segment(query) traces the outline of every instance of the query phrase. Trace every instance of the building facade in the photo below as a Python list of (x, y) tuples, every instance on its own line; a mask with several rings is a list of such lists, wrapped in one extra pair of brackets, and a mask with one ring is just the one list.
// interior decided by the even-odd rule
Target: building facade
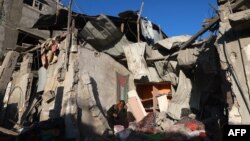
[(0, 34), (1, 32), (0, 39), (0, 57), (3, 58), (5, 53), (9, 50), (13, 50), (20, 47), (36, 45), (39, 43), (39, 40), (43, 40), (49, 37), (50, 36), (50, 32), (49, 31), (45, 31), (34, 29), (32, 29), (32, 27), (37, 20), (38, 20), (40, 16), (48, 14), (54, 14), (59, 6), (62, 6), (58, 4), (57, 0), (0, 0)]

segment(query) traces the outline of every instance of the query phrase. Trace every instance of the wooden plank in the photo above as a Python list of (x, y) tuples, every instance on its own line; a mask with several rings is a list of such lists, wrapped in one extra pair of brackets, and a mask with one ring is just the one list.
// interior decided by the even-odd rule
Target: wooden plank
[[(154, 108), (153, 107), (149, 108), (145, 108), (146, 111), (151, 112), (152, 112)], [(157, 107), (154, 109), (159, 110), (160, 110), (159, 107)]]
[(129, 109), (131, 109), (134, 116), (137, 122), (138, 122), (144, 118), (147, 114), (142, 104), (136, 91), (134, 90), (132, 90), (128, 92), (128, 98), (129, 96), (128, 103)]
[(37, 50), (41, 48), (41, 47), (42, 46), (38, 45), (34, 47), (33, 47), (30, 49), (24, 52), (24, 54)]
[(153, 100), (153, 98), (150, 98), (146, 99), (142, 99), (141, 102), (144, 102)]
[(19, 57), (19, 53), (14, 51), (9, 51), (6, 56), (0, 69), (0, 109), (1, 109), (4, 96), (6, 87), (7, 87), (8, 82), (9, 82), (16, 65), (18, 57)]
[(157, 96), (159, 96), (160, 95), (158, 90), (154, 85), (153, 87), (152, 95), (153, 99), (153, 112), (156, 112), (157, 106), (158, 105)]
[(157, 98), (159, 105), (160, 112), (167, 112), (168, 106), (168, 100), (166, 95), (161, 95), (157, 97)]
[(128, 100), (128, 104), (130, 109), (131, 109), (134, 116), (137, 122), (141, 121), (145, 116), (144, 115), (143, 110), (146, 110), (144, 109), (142, 110), (139, 105), (139, 102), (137, 98), (135, 97), (130, 97)]
[(142, 11), (144, 4), (144, 2), (142, 2), (141, 5), (140, 10), (138, 14), (137, 23), (137, 42), (140, 42), (140, 22), (139, 24), (140, 20), (140, 19)]

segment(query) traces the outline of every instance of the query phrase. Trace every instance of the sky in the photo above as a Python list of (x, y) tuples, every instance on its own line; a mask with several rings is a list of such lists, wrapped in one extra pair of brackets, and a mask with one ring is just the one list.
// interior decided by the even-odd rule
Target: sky
[[(73, 11), (90, 15), (97, 15), (101, 13), (114, 16), (118, 16), (118, 13), (128, 10), (139, 10), (143, 1), (144, 3), (142, 12), (142, 16), (147, 18), (156, 24), (160, 26), (163, 31), (170, 37), (180, 35), (192, 35), (199, 31), (202, 27), (202, 24), (205, 18), (210, 18), (215, 15), (215, 10), (217, 7), (217, 0), (73, 0)], [(60, 0), (66, 6), (68, 6), (69, 0)]]

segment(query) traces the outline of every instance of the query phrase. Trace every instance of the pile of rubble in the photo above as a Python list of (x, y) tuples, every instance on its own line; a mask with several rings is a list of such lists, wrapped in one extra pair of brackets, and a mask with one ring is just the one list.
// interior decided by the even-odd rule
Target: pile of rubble
[[(16, 139), (21, 140), (118, 140), (159, 140), (163, 141), (200, 140), (221, 140), (221, 131), (223, 126), (228, 123), (235, 124), (245, 124), (250, 122), (249, 97), (249, 74), (247, 70), (249, 63), (248, 49), (250, 45), (249, 24), (249, 0), (228, 1), (218, 0), (219, 7), (218, 16), (207, 20), (203, 28), (196, 34), (192, 36), (184, 35), (173, 37), (167, 37), (160, 28), (149, 20), (139, 16), (133, 11), (127, 11), (120, 13), (118, 17), (104, 15), (92, 16), (77, 13), (73, 13), (70, 22), (70, 30), (66, 31), (68, 10), (60, 9), (56, 15), (45, 15), (40, 18), (33, 27), (42, 30), (56, 30), (59, 34), (24, 52), (15, 50), (7, 52), (0, 68), (0, 106), (1, 110), (0, 123), (0, 140)], [(108, 134), (107, 111), (119, 98), (127, 102), (130, 127), (113, 136)], [(208, 37), (201, 40), (196, 39), (207, 31), (211, 33)]]

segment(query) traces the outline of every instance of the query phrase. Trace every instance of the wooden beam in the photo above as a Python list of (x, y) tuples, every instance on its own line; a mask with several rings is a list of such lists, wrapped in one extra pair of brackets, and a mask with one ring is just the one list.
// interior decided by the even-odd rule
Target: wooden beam
[(64, 68), (66, 70), (68, 70), (69, 60), (70, 49), (71, 43), (72, 32), (71, 25), (72, 21), (71, 23), (72, 19), (72, 0), (69, 0), (68, 10), (68, 14), (67, 29), (67, 34), (68, 32), (66, 39), (66, 55), (65, 59)]
[(194, 35), (187, 41), (182, 45), (179, 47), (182, 49), (184, 49), (195, 41), (198, 37), (204, 33), (209, 29), (220, 21), (220, 17), (218, 16), (216, 16), (216, 17), (212, 19), (212, 21), (199, 31)]
[[(217, 15), (216, 17), (212, 19), (210, 23), (208, 24), (194, 35), (187, 41), (182, 45), (179, 47), (182, 49), (184, 49), (195, 41), (198, 37), (204, 33), (216, 24), (219, 23), (220, 19), (219, 15), (218, 17)], [(244, 3), (248, 1), (249, 2), (250, 0), (239, 0), (237, 1), (233, 4), (231, 8), (233, 9), (231, 10), (234, 10), (238, 8), (244, 4)]]
[(138, 14), (137, 23), (137, 41), (140, 42), (140, 22), (139, 24), (141, 15), (143, 9), (144, 3), (143, 1), (141, 4), (140, 10)]

